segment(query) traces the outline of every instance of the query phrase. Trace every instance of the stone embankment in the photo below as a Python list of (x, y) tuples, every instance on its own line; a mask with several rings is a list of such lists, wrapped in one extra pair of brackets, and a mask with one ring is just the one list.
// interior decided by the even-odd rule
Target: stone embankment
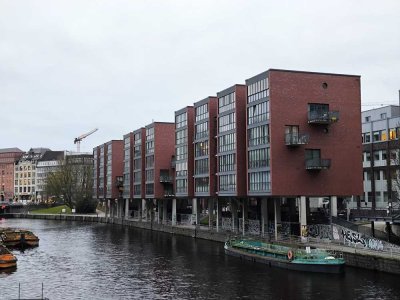
[[(105, 223), (156, 231), (196, 238), (204, 239), (224, 243), (232, 233), (226, 232), (217, 232), (206, 228), (191, 226), (182, 226), (184, 225), (175, 226), (160, 224), (152, 222), (140, 221), (128, 219), (101, 217), (97, 215), (71, 215), (59, 214), (55, 215), (29, 214), (9, 214), (5, 217), (18, 218), (76, 221)], [(306, 245), (342, 252), (347, 265), (367, 269), (386, 272), (396, 274), (400, 274), (400, 252), (391, 253), (367, 250), (328, 243), (319, 243), (314, 241)], [(298, 244), (292, 241), (291, 244)], [(303, 246), (306, 244), (300, 244)]]

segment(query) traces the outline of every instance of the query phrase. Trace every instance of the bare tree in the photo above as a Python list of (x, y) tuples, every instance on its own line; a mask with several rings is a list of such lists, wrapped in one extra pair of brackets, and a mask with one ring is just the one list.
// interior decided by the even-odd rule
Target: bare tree
[(47, 195), (51, 195), (62, 200), (64, 204), (71, 208), (76, 208), (78, 212), (94, 212), (97, 204), (93, 200), (92, 194), (93, 190), (92, 165), (78, 163), (80, 162), (76, 158), (72, 159), (67, 159), (61, 162), (58, 171), (48, 174), (45, 191), (46, 190)]

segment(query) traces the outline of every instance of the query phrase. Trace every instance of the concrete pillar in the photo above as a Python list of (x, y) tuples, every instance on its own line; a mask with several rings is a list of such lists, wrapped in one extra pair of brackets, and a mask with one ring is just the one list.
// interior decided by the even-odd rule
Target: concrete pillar
[(299, 214), (300, 232), (302, 237), (306, 237), (307, 235), (307, 222), (306, 203), (306, 198), (305, 196), (301, 196), (300, 198), (299, 209)]
[(222, 226), (221, 220), (222, 222), (222, 203), (221, 203), (219, 198), (217, 196), (216, 201), (216, 229), (218, 233), (220, 230), (221, 224)]
[(138, 199), (137, 202), (138, 200), (138, 213), (139, 221), (141, 222), (143, 218), (143, 212), (142, 203), (142, 199)]
[(129, 219), (130, 216), (129, 211), (129, 207), (130, 199), (125, 199), (125, 219)]
[(122, 219), (124, 215), (124, 199), (120, 198), (122, 199), (118, 199), (118, 203), (119, 209), (118, 208), (119, 214), (119, 218), (121, 218)]
[(176, 226), (177, 224), (176, 205), (177, 207), (177, 199), (173, 198), (175, 199), (172, 199), (172, 226)]
[(248, 218), (248, 203), (246, 198), (243, 199), (242, 210), (242, 232), (243, 236), (245, 235), (245, 231), (246, 229), (245, 225)]
[(110, 212), (109, 211), (109, 207), (110, 205), (109, 200), (105, 200), (105, 216), (106, 218), (109, 217)]
[(168, 199), (164, 199), (160, 201), (162, 201), (162, 224), (167, 224), (168, 222), (167, 218), (168, 218), (167, 214), (168, 210)]
[(194, 216), (195, 225), (198, 226), (200, 225), (200, 211), (199, 202), (198, 198), (193, 198), (192, 201), (192, 216)]
[(337, 196), (332, 196), (330, 197), (330, 201), (331, 207), (330, 205), (331, 216), (336, 217), (337, 217)]
[(213, 198), (209, 198), (208, 201), (208, 209), (209, 223), (209, 227), (211, 230), (213, 223), (214, 207), (214, 202)]
[(144, 199), (142, 199), (141, 201), (141, 205), (142, 213), (141, 211), (142, 219), (143, 220), (144, 218), (146, 222), (148, 219), (147, 214), (148, 216), (146, 204), (146, 200)]
[(162, 203), (160, 199), (156, 199), (157, 205), (157, 217), (158, 221), (156, 222), (159, 224), (161, 224), (161, 219)]
[(237, 231), (238, 227), (238, 221), (237, 208), (237, 204), (235, 199), (231, 199), (230, 201), (230, 205), (232, 217), (232, 231), (235, 232)]
[(279, 198), (275, 198), (274, 201), (274, 216), (275, 234), (275, 240), (279, 239), (278, 238), (278, 224), (280, 224), (281, 220), (281, 208), (280, 210), (281, 203), (281, 199)]
[[(268, 234), (268, 207), (267, 203), (268, 199), (266, 198), (262, 199), (261, 197), (261, 228), (262, 226), (261, 231), (263, 237), (266, 234)], [(267, 232), (265, 232), (265, 228), (267, 228)]]

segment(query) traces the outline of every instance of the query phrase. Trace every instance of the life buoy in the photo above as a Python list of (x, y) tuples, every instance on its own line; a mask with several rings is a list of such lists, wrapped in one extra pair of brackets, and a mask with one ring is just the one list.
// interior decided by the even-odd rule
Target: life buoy
[(289, 250), (287, 254), (288, 259), (291, 260), (293, 259), (293, 251), (291, 250)]

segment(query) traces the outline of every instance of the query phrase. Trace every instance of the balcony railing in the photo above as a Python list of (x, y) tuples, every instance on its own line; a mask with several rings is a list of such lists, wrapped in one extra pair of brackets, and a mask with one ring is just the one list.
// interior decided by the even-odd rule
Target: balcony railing
[(286, 133), (288, 134), (285, 134), (285, 144), (288, 146), (295, 146), (308, 144), (309, 140), (309, 134), (290, 133)]
[(329, 169), (331, 164), (331, 160), (330, 159), (326, 159), (314, 158), (315, 159), (310, 159), (305, 161), (306, 169), (309, 170), (314, 170)]
[(308, 114), (308, 123), (311, 124), (330, 124), (338, 121), (339, 119), (339, 111), (329, 111), (325, 112), (315, 111), (310, 111)]

